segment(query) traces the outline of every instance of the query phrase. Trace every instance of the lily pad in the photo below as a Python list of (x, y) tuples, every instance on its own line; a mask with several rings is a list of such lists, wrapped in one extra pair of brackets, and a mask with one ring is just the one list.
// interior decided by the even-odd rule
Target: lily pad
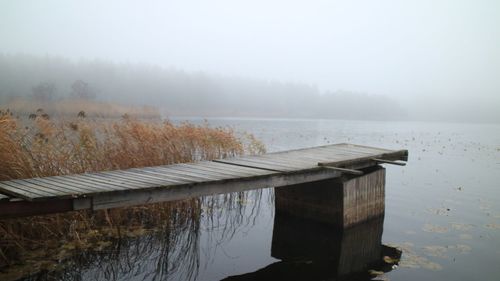
[(460, 231), (468, 231), (474, 227), (475, 226), (471, 224), (459, 223), (452, 222), (451, 225), (452, 229)]
[(447, 227), (435, 225), (429, 224), (425, 224), (423, 227), (423, 231), (427, 232), (438, 233), (446, 233), (450, 230)]
[(427, 246), (423, 247), (423, 249), (424, 253), (428, 256), (444, 258), (447, 258), (446, 254), (448, 250), (446, 247), (442, 246), (432, 245), (434, 246)]
[(500, 224), (494, 223), (488, 223), (490, 224), (486, 224), (485, 227), (491, 229), (500, 229)]

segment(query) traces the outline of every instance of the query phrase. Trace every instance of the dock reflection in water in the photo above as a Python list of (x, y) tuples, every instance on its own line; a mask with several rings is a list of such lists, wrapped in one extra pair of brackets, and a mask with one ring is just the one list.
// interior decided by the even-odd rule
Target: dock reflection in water
[[(272, 190), (245, 192), (241, 197), (253, 204), (242, 204), (242, 200), (227, 200), (228, 196), (216, 196), (200, 200), (199, 209), (212, 209), (212, 217), (181, 218), (177, 221), (173, 221), (170, 228), (137, 237), (124, 237), (113, 242), (112, 246), (100, 251), (89, 251), (81, 253), (71, 259), (66, 267), (62, 270), (29, 277), (23, 280), (214, 280), (213, 274), (207, 274), (206, 268), (211, 266), (211, 261), (206, 262), (206, 253), (214, 249), (204, 249), (201, 240), (202, 233), (214, 231), (218, 233), (209, 247), (216, 247), (226, 240), (237, 239), (237, 243), (243, 242), (232, 236), (244, 228), (251, 228), (257, 217), (262, 216), (260, 209), (267, 211), (274, 209)], [(399, 258), (396, 250), (382, 245), (383, 215), (365, 223), (343, 230), (325, 223), (317, 222), (287, 214), (275, 209), (270, 256), (279, 260), (253, 272), (225, 277), (220, 267), (216, 279), (229, 280), (345, 280), (370, 280), (369, 269), (388, 271), (392, 266), (383, 262), (383, 255)]]
[(344, 230), (333, 227), (326, 224), (295, 217), (278, 211), (275, 215), (271, 254), (280, 261), (267, 266), (254, 272), (225, 278), (224, 281), (263, 280), (343, 280), (347, 278), (351, 280), (371, 280), (368, 270), (389, 271), (392, 266), (383, 262), (383, 256), (392, 256), (392, 259), (397, 259), (400, 255), (396, 249), (381, 244), (383, 228), (383, 216)]

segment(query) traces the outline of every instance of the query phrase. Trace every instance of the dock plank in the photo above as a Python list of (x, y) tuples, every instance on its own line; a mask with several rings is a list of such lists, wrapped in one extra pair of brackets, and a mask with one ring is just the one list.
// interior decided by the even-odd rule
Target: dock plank
[[(304, 148), (261, 155), (245, 156), (189, 163), (139, 168), (72, 175), (5, 181), (0, 182), (0, 199), (11, 197), (32, 201), (60, 198), (95, 197), (94, 200), (106, 197), (112, 204), (119, 204), (113, 198), (114, 194), (127, 194), (131, 192), (152, 191), (165, 190), (186, 190), (191, 196), (198, 193), (192, 190), (192, 186), (211, 185), (206, 190), (215, 191), (218, 184), (227, 186), (228, 182), (245, 190), (245, 185), (250, 182), (271, 183), (291, 183), (290, 179), (302, 179), (299, 174), (308, 174), (312, 178), (332, 177), (342, 173), (329, 171), (317, 164), (350, 169), (378, 164), (373, 158), (388, 160), (407, 160), (407, 150), (394, 150), (342, 143), (341, 144), (327, 145), (311, 148)], [(181, 196), (182, 192), (172, 191), (177, 196)]]
[(17, 184), (12, 181), (3, 181), (5, 182), (0, 182), (0, 188), (1, 192), (14, 197), (18, 197), (27, 200), (32, 200), (35, 198), (51, 197), (48, 195), (44, 192), (39, 191), (38, 189), (34, 189), (27, 186)]
[(89, 193), (111, 192), (117, 190), (121, 190), (124, 188), (109, 185), (93, 181), (89, 181), (85, 178), (83, 178), (78, 175), (74, 175), (70, 176), (62, 176), (50, 177), (51, 180), (60, 184), (71, 185), (81, 189), (89, 189), (93, 191)]
[(209, 161), (211, 162), (202, 162), (192, 164), (195, 165), (205, 167), (212, 169), (218, 169), (226, 171), (232, 171), (243, 174), (247, 175), (256, 176), (269, 175), (267, 174), (275, 173), (274, 172), (261, 169), (246, 167), (237, 166), (220, 163), (213, 161)]
[(58, 185), (54, 182), (46, 179), (40, 178), (33, 178), (31, 179), (24, 179), (23, 181), (54, 191), (57, 194), (62, 197), (67, 196), (71, 197), (71, 196), (79, 194), (84, 194), (89, 192), (88, 190), (74, 189), (68, 189), (67, 186), (59, 185)]
[(161, 166), (157, 167), (147, 169), (150, 170), (170, 176), (176, 176), (184, 178), (190, 180), (194, 182), (207, 181), (214, 181), (219, 180), (219, 178), (202, 175), (198, 174), (194, 172), (190, 173), (190, 172), (179, 171), (167, 166)]
[(196, 172), (196, 174), (213, 178), (215, 178), (218, 180), (222, 180), (230, 178), (239, 177), (244, 177), (244, 175), (238, 173), (238, 174), (216, 171), (212, 171), (198, 167), (190, 165), (183, 166), (181, 165), (177, 165), (171, 168), (173, 169), (185, 172)]
[(238, 159), (227, 159), (229, 160), (223, 159), (219, 159), (221, 160), (214, 160), (214, 162), (222, 163), (232, 165), (244, 167), (248, 167), (261, 169), (270, 171), (279, 172), (285, 172), (290, 171), (290, 168), (277, 167), (273, 165), (266, 164), (260, 163), (256, 163), (250, 162), (245, 159), (240, 160)]
[(200, 171), (206, 172), (210, 174), (213, 173), (217, 174), (221, 174), (225, 176), (236, 177), (245, 177), (254, 176), (255, 174), (238, 171), (230, 170), (228, 169), (214, 168), (214, 166), (207, 166), (188, 164), (190, 165), (180, 166), (185, 167), (188, 169), (196, 168)]

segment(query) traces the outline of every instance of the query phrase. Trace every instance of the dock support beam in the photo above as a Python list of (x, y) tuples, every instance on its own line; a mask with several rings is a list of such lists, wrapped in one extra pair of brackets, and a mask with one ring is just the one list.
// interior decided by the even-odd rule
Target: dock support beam
[(275, 201), (276, 209), (282, 212), (295, 216), (315, 221), (322, 222), (342, 228), (348, 228), (371, 219), (383, 216), (385, 207), (385, 169), (380, 166), (374, 166), (363, 170), (364, 174), (360, 176), (346, 175), (339, 178), (323, 180), (290, 186), (283, 188), (276, 188), (275, 193)]

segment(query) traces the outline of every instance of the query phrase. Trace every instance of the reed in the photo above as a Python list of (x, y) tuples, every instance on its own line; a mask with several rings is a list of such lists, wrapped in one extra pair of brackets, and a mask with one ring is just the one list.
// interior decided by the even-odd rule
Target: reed
[[(39, 109), (33, 118), (18, 118), (8, 111), (0, 111), (0, 180), (5, 180), (131, 168), (188, 162), (233, 156), (245, 153), (264, 153), (264, 146), (252, 136), (247, 134), (239, 135), (229, 128), (212, 128), (208, 124), (196, 125), (185, 123), (177, 125), (167, 121), (138, 119), (125, 115), (118, 119), (78, 117), (75, 113), (73, 118), (53, 118)], [(125, 235), (134, 235), (151, 230), (168, 227), (181, 227), (200, 218), (202, 199), (191, 199), (182, 201), (93, 212), (82, 211), (25, 218), (0, 220), (0, 270), (22, 264), (27, 265), (26, 260), (38, 260), (50, 257), (60, 260), (70, 250), (84, 250), (91, 247), (102, 246), (103, 241)], [(41, 270), (44, 263), (28, 263), (31, 271)], [(33, 258), (33, 253), (38, 253), (38, 258)]]

